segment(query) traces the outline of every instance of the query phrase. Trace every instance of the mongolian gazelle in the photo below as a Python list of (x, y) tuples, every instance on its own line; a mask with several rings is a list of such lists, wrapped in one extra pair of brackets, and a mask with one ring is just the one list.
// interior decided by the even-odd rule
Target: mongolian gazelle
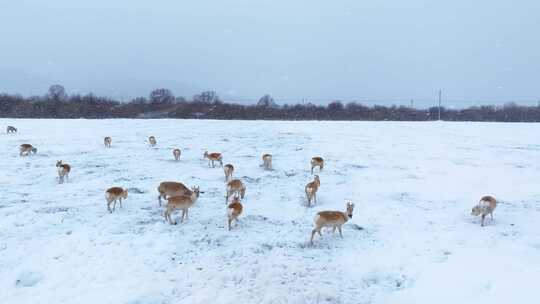
[(231, 164), (226, 164), (223, 168), (225, 176), (225, 182), (227, 182), (232, 179), (233, 174), (234, 170), (234, 166)]
[(177, 148), (173, 150), (173, 155), (176, 161), (179, 161), (181, 154), (181, 150)]
[(233, 195), (240, 196), (241, 199), (243, 199), (245, 195), (246, 187), (239, 179), (233, 179), (227, 183), (226, 190), (226, 202), (228, 202), (229, 198)]
[(319, 167), (319, 171), (322, 171), (324, 167), (324, 160), (322, 157), (316, 156), (311, 159), (311, 174), (313, 174), (313, 172), (314, 168), (318, 166)]
[(271, 170), (272, 168), (272, 155), (268, 154), (263, 154), (262, 158), (263, 162), (263, 168), (267, 170)]
[(493, 212), (496, 207), (497, 203), (495, 198), (491, 196), (485, 196), (480, 199), (480, 200), (478, 204), (472, 208), (471, 215), (477, 216), (481, 215), (481, 225), (483, 228), (484, 224), (485, 218), (488, 213), (491, 217), (492, 222), (493, 220)]
[(148, 141), (150, 145), (151, 146), (155, 146), (157, 142), (155, 137), (154, 136), (150, 136), (148, 139)]
[[(124, 207), (122, 205), (122, 199), (127, 199), (128, 195), (128, 191), (129, 190), (118, 187), (113, 187), (108, 189), (105, 193), (105, 197), (107, 202), (107, 208), (110, 213), (111, 213), (115, 210), (116, 202), (118, 201), (120, 205), (120, 207)], [(112, 210), (111, 211), (110, 204), (114, 202)]]
[(161, 200), (162, 198), (166, 199), (173, 196), (178, 196), (183, 195), (189, 191), (190, 191), (188, 187), (186, 187), (183, 183), (177, 182), (161, 182), (157, 189), (159, 193), (158, 199), (159, 205), (160, 207), (161, 205)]
[(172, 221), (171, 215), (176, 209), (182, 210), (181, 223), (188, 217), (188, 212), (189, 208), (193, 206), (193, 205), (197, 200), (200, 194), (199, 187), (195, 187), (184, 195), (182, 195), (169, 197), (164, 214), (165, 220), (169, 222), (171, 225), (177, 223)]
[(59, 182), (60, 184), (64, 182), (64, 179), (68, 180), (71, 167), (69, 164), (63, 163), (62, 162), (60, 159), (59, 161), (57, 161), (56, 165), (58, 172), (59, 178)]
[(30, 144), (21, 144), (19, 149), (20, 151), (20, 156), (26, 156), (33, 153), (34, 154), (38, 153), (37, 152), (37, 148), (34, 147)]
[(227, 209), (228, 223), (228, 230), (230, 231), (232, 227), (232, 223), (234, 220), (236, 226), (238, 221), (238, 217), (242, 214), (243, 208), (243, 207), (238, 196), (235, 196), (235, 197), (232, 202), (228, 205)]
[(7, 131), (8, 135), (10, 133), (17, 133), (17, 128), (16, 128), (12, 126), (7, 126)]
[(112, 141), (111, 137), (108, 136), (104, 138), (104, 143), (105, 147), (110, 148), (111, 146)]
[(314, 181), (308, 183), (305, 188), (305, 191), (308, 203), (307, 206), (310, 207), (312, 200), (315, 204), (317, 202), (316, 195), (317, 191), (320, 186), (320, 180), (318, 175), (314, 175)]
[(314, 219), (315, 228), (312, 230), (310, 243), (313, 244), (313, 239), (315, 234), (317, 233), (322, 237), (321, 230), (324, 227), (332, 227), (335, 234), (336, 227), (337, 228), (342, 239), (343, 238), (342, 231), (342, 225), (346, 223), (350, 219), (353, 217), (354, 204), (349, 201), (346, 205), (346, 212), (336, 211), (324, 211), (318, 212)]
[(204, 158), (207, 158), (208, 160), (208, 165), (210, 166), (211, 163), (212, 167), (215, 167), (214, 162), (219, 162), (221, 166), (223, 166), (222, 159), (222, 154), (220, 153), (208, 153), (208, 151), (205, 151), (204, 154)]

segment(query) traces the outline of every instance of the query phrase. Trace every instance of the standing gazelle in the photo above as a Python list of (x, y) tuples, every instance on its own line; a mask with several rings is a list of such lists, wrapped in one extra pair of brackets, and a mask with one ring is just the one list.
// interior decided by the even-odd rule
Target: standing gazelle
[(335, 234), (336, 227), (337, 228), (342, 239), (343, 238), (342, 231), (342, 225), (346, 223), (350, 219), (353, 217), (354, 204), (349, 201), (346, 205), (346, 212), (338, 211), (324, 211), (318, 212), (314, 219), (315, 228), (312, 230), (310, 243), (313, 244), (313, 239), (316, 232), (322, 237), (321, 230), (324, 227), (332, 227)]
[(481, 215), (481, 225), (483, 228), (484, 224), (485, 218), (488, 214), (491, 216), (491, 221), (493, 221), (493, 212), (496, 207), (497, 203), (495, 198), (491, 196), (487, 195), (489, 196), (483, 196), (480, 200), (478, 204), (472, 208), (471, 215), (472, 215), (476, 216)]
[(112, 141), (111, 137), (108, 136), (104, 138), (104, 143), (105, 147), (110, 148), (111, 146)]
[(199, 192), (199, 187), (195, 187), (184, 195), (177, 196), (173, 196), (168, 198), (168, 202), (166, 206), (166, 210), (164, 213), (165, 220), (169, 222), (171, 225), (177, 223), (172, 221), (171, 214), (177, 209), (182, 210), (181, 222), (183, 222), (185, 217), (187, 219), (189, 207), (192, 207), (197, 200), (199, 196), (200, 190)]
[(316, 195), (317, 191), (320, 186), (320, 180), (318, 175), (314, 175), (314, 181), (308, 183), (305, 188), (305, 191), (308, 202), (308, 207), (310, 206), (312, 201), (315, 203), (317, 202)]
[(34, 154), (38, 153), (37, 152), (37, 148), (33, 147), (31, 144), (21, 144), (19, 148), (20, 152), (20, 156), (26, 156), (33, 153)]
[(211, 163), (212, 167), (215, 167), (214, 163), (215, 161), (220, 163), (221, 166), (223, 166), (222, 157), (222, 155), (223, 154), (214, 152), (215, 153), (208, 153), (208, 151), (205, 151), (204, 154), (204, 158), (207, 158), (208, 160), (208, 165), (210, 166)]
[(148, 141), (150, 145), (151, 147), (152, 145), (152, 147), (156, 145), (157, 142), (155, 137), (154, 136), (150, 136), (148, 139)]
[(243, 199), (245, 195), (246, 187), (239, 179), (232, 179), (234, 180), (229, 181), (226, 187), (226, 203), (232, 195), (236, 195), (236, 196), (240, 195), (240, 198)]
[[(112, 187), (105, 191), (105, 196), (107, 203), (107, 208), (110, 213), (114, 211), (116, 206), (116, 202), (118, 201), (120, 205), (120, 207), (124, 207), (122, 205), (122, 199), (127, 199), (128, 195), (128, 190), (120, 187)], [(114, 201), (113, 207), (112, 211), (110, 207), (110, 206)]]
[(177, 148), (173, 150), (173, 155), (176, 161), (179, 161), (181, 154), (181, 150)]
[(62, 163), (61, 159), (60, 161), (59, 159), (56, 164), (57, 170), (58, 168), (59, 182), (60, 184), (64, 182), (64, 177), (67, 181), (68, 180), (71, 167), (69, 164)]
[(228, 228), (229, 232), (231, 230), (231, 226), (233, 221), (235, 222), (235, 225), (237, 225), (238, 219), (238, 217), (242, 214), (243, 208), (239, 198), (236, 196), (233, 200), (228, 206), (227, 208), (228, 222)]
[(232, 179), (233, 174), (234, 170), (234, 166), (231, 164), (226, 164), (223, 168), (225, 176), (225, 182), (227, 182)]
[(322, 157), (316, 156), (311, 159), (311, 174), (313, 174), (313, 172), (314, 168), (318, 166), (319, 167), (319, 171), (322, 171), (324, 167), (324, 160)]
[(272, 155), (268, 154), (263, 154), (262, 159), (263, 161), (263, 165), (264, 169), (269, 170), (273, 169), (272, 168)]
[(183, 195), (189, 192), (190, 191), (188, 187), (186, 187), (183, 183), (177, 182), (165, 181), (167, 182), (161, 182), (157, 189), (159, 193), (158, 199), (159, 205), (160, 207), (161, 205), (161, 198), (168, 199), (169, 197)]

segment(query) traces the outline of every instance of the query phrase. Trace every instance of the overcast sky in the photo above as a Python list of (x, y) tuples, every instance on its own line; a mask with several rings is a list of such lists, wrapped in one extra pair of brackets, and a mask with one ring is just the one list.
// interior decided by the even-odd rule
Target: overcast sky
[(540, 0), (455, 0), (451, 1), (421, 0), (304, 0), (204, 0), (188, 1), (94, 0), (90, 1), (58, 0), (43, 1), (0, 0), (0, 91), (26, 95), (43, 94), (51, 83), (62, 83), (69, 93), (88, 92), (117, 97), (147, 96), (152, 87), (168, 87), (178, 96), (191, 96), (200, 90), (213, 89), (228, 99), (256, 99), (268, 92), (278, 100), (290, 102), (302, 98), (319, 100), (332, 99), (386, 100), (433, 99), (438, 89), (442, 88), (446, 98), (456, 100), (510, 100), (535, 102), (540, 99)]

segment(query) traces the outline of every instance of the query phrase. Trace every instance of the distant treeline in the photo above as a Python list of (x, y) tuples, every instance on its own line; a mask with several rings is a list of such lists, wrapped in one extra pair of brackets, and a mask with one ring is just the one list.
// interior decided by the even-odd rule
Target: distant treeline
[[(183, 97), (175, 97), (169, 89), (157, 89), (151, 92), (149, 97), (139, 97), (127, 102), (121, 102), (109, 98), (92, 95), (67, 95), (61, 85), (52, 85), (45, 96), (24, 97), (17, 95), (0, 94), (0, 117), (19, 118), (176, 118), (266, 120), (362, 120), (419, 121), (438, 120), (438, 108), (419, 109), (403, 106), (368, 106), (353, 102), (345, 104), (339, 101), (334, 101), (325, 106), (310, 104), (277, 105), (270, 95), (263, 96), (256, 105), (245, 105), (223, 102), (212, 90), (195, 95), (189, 100)], [(455, 109), (441, 108), (441, 119), (448, 121), (488, 121), (511, 122), (540, 122), (540, 106), (520, 106), (509, 102), (503, 106), (475, 106), (464, 109)]]

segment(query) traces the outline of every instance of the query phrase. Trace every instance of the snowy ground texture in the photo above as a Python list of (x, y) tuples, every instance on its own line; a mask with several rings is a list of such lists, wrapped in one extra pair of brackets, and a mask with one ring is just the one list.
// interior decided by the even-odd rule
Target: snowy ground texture
[[(28, 120), (0, 119), (0, 165), (0, 303), (349, 303), (538, 303), (540, 268), (540, 124), (344, 122), (250, 122), (167, 120)], [(190, 212), (188, 222), (174, 226), (166, 223), (158, 206), (156, 186), (167, 179), (200, 186), (204, 193)], [(224, 175), (221, 168), (210, 169), (202, 157), (204, 149), (224, 153), (224, 162), (236, 165), (235, 175), (248, 185), (243, 214), (237, 228), (230, 232), (226, 228)], [(315, 213), (322, 210), (343, 210), (348, 198), (355, 203), (354, 218), (343, 227), (344, 239), (328, 231), (307, 247)], [(326, 167), (320, 174), (319, 202), (312, 208), (305, 208), (304, 185), (312, 180), (308, 161), (316, 154), (326, 158)], [(499, 199), (494, 221), (483, 227), (469, 212), (480, 197), (489, 193)], [(110, 186), (128, 187), (130, 192), (124, 208), (108, 214), (103, 192)], [(58, 184), (55, 163), (59, 159), (73, 166), (68, 184)], [(36, 156), (18, 157), (18, 145), (29, 142), (39, 148)], [(273, 153), (274, 171), (264, 171), (260, 166), (262, 153)], [(4, 134), (7, 124), (20, 128), (17, 135)], [(172, 148), (182, 148), (181, 161), (173, 161)], [(152, 149), (146, 142), (149, 135), (156, 136), (158, 145)], [(103, 147), (103, 136), (112, 136), (112, 149)]]

